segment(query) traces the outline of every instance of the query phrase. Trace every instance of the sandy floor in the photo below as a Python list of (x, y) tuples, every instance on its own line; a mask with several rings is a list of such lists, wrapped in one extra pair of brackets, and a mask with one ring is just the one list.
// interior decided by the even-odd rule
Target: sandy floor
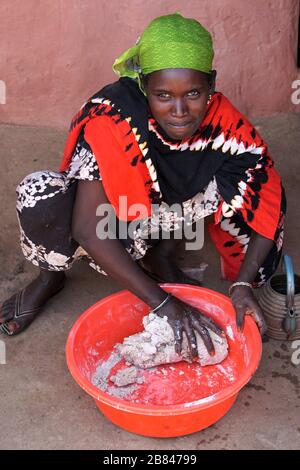
[[(300, 449), (300, 386), (300, 364), (297, 368), (291, 362), (292, 351), (289, 344), (270, 340), (263, 345), (263, 356), (259, 369), (249, 384), (242, 391), (230, 412), (220, 422), (205, 430), (189, 436), (173, 439), (152, 439), (130, 434), (109, 422), (98, 410), (92, 399), (78, 387), (70, 375), (66, 366), (64, 349), (68, 333), (74, 322), (83, 311), (98, 300), (118, 290), (119, 286), (95, 272), (82, 261), (69, 272), (65, 290), (49, 302), (44, 312), (26, 332), (14, 338), (1, 337), (6, 346), (6, 365), (0, 365), (0, 387), (1, 393), (0, 416), (0, 448), (31, 449), (171, 449)], [(0, 195), (1, 213), (0, 246), (0, 303), (34, 277), (36, 269), (24, 260), (18, 244), (18, 229), (15, 214), (15, 185), (29, 172), (44, 169), (57, 169), (66, 134), (61, 131), (2, 125), (0, 129), (1, 149), (1, 176)], [(256, 121), (269, 145), (273, 156), (282, 175), (288, 196), (289, 212), (287, 223), (286, 252), (292, 255), (296, 271), (300, 274), (300, 261), (298, 243), (300, 228), (299, 190), (300, 178), (299, 148), (300, 144), (299, 126), (300, 115), (289, 115)], [(196, 265), (203, 260), (210, 265), (206, 271), (205, 286), (225, 293), (229, 284), (220, 281), (218, 259), (206, 236), (205, 247), (197, 256), (178, 254), (179, 262), (186, 265)]]

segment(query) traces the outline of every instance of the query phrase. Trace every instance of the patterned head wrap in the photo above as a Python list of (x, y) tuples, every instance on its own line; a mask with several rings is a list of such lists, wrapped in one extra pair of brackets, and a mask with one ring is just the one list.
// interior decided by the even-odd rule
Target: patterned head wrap
[(146, 75), (155, 71), (170, 68), (187, 68), (209, 73), (211, 72), (214, 53), (211, 34), (195, 19), (184, 18), (179, 12), (154, 19), (145, 30), (134, 46), (125, 51), (121, 56), (116, 59), (113, 65), (113, 71), (123, 78), (125, 76), (139, 80), (139, 73)]

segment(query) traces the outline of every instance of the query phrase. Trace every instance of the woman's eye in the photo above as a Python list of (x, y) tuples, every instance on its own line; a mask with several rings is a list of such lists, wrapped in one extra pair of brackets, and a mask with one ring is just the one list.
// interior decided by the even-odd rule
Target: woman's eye
[(196, 90), (192, 90), (192, 91), (188, 93), (188, 96), (197, 97), (201, 94)]
[(158, 97), (164, 99), (169, 99), (170, 97), (171, 96), (167, 93), (162, 93), (158, 94)]

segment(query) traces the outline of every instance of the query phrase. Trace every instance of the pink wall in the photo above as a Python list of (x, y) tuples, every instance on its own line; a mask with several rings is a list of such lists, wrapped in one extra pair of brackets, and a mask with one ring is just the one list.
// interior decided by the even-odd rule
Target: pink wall
[(199, 20), (213, 33), (215, 47), (215, 67), (218, 71), (218, 89), (224, 92), (240, 110), (250, 116), (265, 115), (291, 111), (300, 111), (300, 105), (291, 104), (292, 82), (300, 77), (300, 73), (296, 66), (297, 31), (299, 9), (298, 0), (195, 0), (0, 0), (0, 33), (1, 37), (0, 78), (6, 85), (6, 104), (0, 104), (0, 122), (58, 127), (65, 127), (86, 98), (107, 83), (115, 80), (115, 76), (111, 70), (113, 59), (134, 42), (141, 31), (154, 17), (176, 11)]

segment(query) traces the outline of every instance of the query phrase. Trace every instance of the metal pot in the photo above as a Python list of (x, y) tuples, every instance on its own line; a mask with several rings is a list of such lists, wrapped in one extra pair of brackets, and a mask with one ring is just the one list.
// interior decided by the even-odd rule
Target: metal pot
[(264, 313), (268, 328), (267, 335), (271, 338), (279, 340), (293, 340), (300, 339), (300, 276), (294, 273), (291, 256), (283, 255), (283, 266), (285, 273), (273, 275), (262, 288), (257, 291), (259, 303)]

